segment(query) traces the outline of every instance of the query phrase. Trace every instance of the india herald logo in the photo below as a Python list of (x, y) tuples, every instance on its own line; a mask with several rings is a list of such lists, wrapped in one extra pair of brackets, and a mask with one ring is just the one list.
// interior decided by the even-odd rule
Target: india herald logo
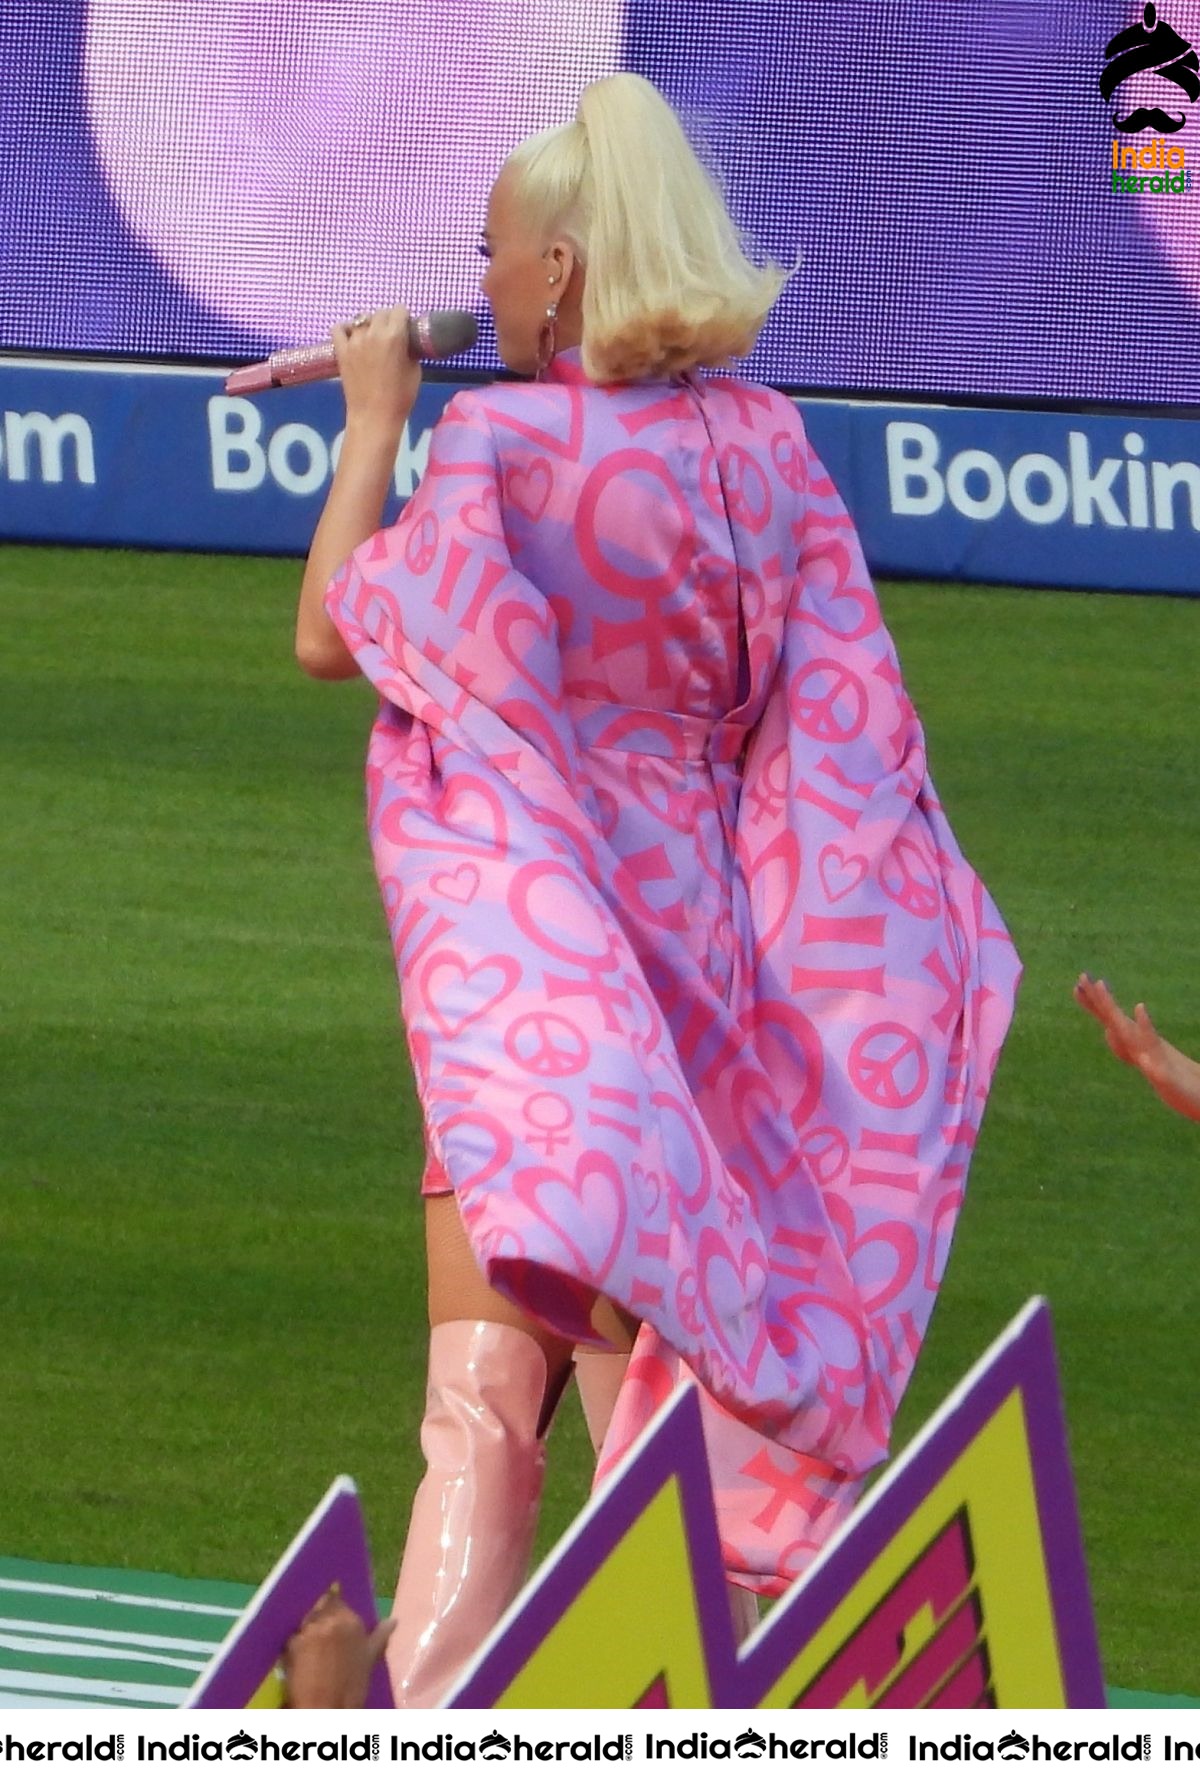
[[(1106, 65), (1099, 78), (1100, 95), (1108, 100), (1128, 81), (1139, 75), (1152, 75), (1156, 81), (1169, 82), (1192, 102), (1200, 97), (1200, 61), (1191, 45), (1160, 15), (1154, 4), (1145, 4), (1142, 23), (1115, 35), (1105, 48)], [(1186, 108), (1177, 116), (1160, 105), (1138, 105), (1123, 118), (1118, 115), (1119, 105), (1114, 105), (1113, 124), (1116, 132), (1133, 134), (1149, 129), (1169, 135), (1183, 128), (1189, 118)]]

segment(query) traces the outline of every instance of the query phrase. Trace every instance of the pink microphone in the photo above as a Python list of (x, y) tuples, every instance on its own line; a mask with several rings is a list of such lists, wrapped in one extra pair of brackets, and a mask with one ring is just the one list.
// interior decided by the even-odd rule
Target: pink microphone
[[(255, 393), (270, 388), (309, 382), (337, 376), (338, 368), (332, 340), (320, 344), (278, 351), (264, 361), (245, 366), (231, 373), (224, 386), (227, 394)], [(478, 331), (475, 319), (467, 312), (453, 310), (433, 312), (408, 319), (408, 348), (411, 357), (424, 360), (444, 358), (467, 351), (475, 344)]]

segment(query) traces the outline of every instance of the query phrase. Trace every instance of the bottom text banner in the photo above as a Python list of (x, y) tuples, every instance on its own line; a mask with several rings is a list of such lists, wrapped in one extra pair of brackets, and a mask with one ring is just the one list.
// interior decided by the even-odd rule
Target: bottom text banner
[(991, 1771), (1016, 1761), (1042, 1773), (1133, 1770), (1200, 1760), (1200, 1718), (1185, 1710), (1059, 1711), (976, 1713), (721, 1711), (717, 1712), (565, 1711), (340, 1712), (308, 1711), (284, 1721), (257, 1713), (141, 1711), (17, 1711), (0, 1709), (0, 1766), (10, 1771), (66, 1775), (203, 1772), (240, 1765), (290, 1774), (339, 1772), (501, 1776), (505, 1770), (681, 1776), (729, 1776), (751, 1765), (757, 1775), (879, 1778), (886, 1774)]

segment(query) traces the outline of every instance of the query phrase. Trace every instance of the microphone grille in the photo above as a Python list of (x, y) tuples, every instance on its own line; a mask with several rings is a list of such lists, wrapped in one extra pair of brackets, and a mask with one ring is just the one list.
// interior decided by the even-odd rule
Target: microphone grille
[(477, 321), (470, 313), (458, 310), (432, 311), (424, 320), (425, 325), (422, 331), (429, 341), (426, 351), (432, 357), (447, 357), (467, 351), (475, 345), (478, 337)]

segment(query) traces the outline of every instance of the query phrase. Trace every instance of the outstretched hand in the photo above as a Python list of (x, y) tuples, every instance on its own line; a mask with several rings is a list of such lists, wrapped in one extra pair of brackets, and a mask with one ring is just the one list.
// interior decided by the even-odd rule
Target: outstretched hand
[(1094, 980), (1082, 973), (1074, 989), (1074, 999), (1102, 1025), (1109, 1048), (1119, 1060), (1139, 1070), (1166, 1105), (1190, 1118), (1200, 1121), (1200, 1066), (1160, 1036), (1143, 1003), (1136, 1004), (1132, 1018), (1123, 1011), (1103, 980)]
[(1104, 1029), (1108, 1045), (1118, 1059), (1136, 1068), (1153, 1081), (1155, 1073), (1162, 1073), (1166, 1063), (1166, 1045), (1155, 1028), (1143, 1003), (1136, 1004), (1132, 1019), (1123, 1011), (1103, 980), (1093, 980), (1086, 974), (1081, 974), (1074, 991), (1076, 1001), (1098, 1021)]
[(319, 1600), (286, 1647), (284, 1658), (287, 1704), (290, 1708), (361, 1708), (365, 1702), (372, 1670), (381, 1657), (395, 1624), (393, 1619), (384, 1620), (368, 1636), (361, 1618), (345, 1603), (336, 1585)]

